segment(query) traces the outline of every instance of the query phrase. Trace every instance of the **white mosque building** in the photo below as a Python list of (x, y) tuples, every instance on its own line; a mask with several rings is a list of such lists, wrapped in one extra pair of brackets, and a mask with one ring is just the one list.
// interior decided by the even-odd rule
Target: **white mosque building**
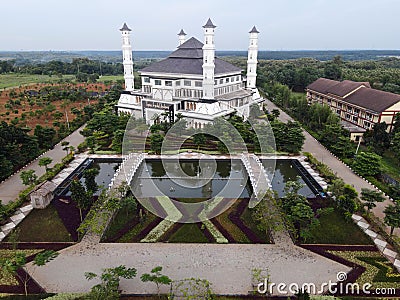
[(216, 57), (214, 37), (216, 27), (209, 18), (204, 27), (204, 44), (193, 37), (187, 40), (185, 32), (181, 30), (178, 35), (179, 39), (179, 45), (176, 51), (172, 52), (167, 58), (152, 64), (139, 71), (141, 78), (142, 87), (139, 91), (134, 89), (134, 76), (133, 71), (132, 48), (130, 41), (130, 34), (131, 30), (125, 23), (121, 29), (123, 43), (122, 45), (125, 89), (121, 95), (117, 107), (119, 113), (128, 113), (133, 115), (137, 118), (144, 118), (148, 124), (153, 124), (162, 113), (169, 112), (169, 120), (174, 122), (176, 114), (181, 114), (187, 121), (189, 127), (200, 128), (214, 119), (228, 115), (236, 111), (245, 117), (249, 115), (250, 106), (254, 104), (261, 105), (264, 100), (260, 95), (256, 87), (258, 44), (258, 32), (255, 25), (250, 32), (250, 41), (248, 50), (247, 71), (247, 78), (243, 77), (241, 69)]

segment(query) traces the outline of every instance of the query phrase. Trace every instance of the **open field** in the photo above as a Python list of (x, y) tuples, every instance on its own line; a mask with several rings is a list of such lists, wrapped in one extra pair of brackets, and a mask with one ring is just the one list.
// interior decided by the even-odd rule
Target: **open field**
[(20, 74), (10, 73), (8, 74), (0, 74), (0, 89), (8, 88), (13, 87), (18, 87), (22, 85), (25, 85), (37, 83), (53, 83), (58, 82), (62, 79), (73, 79), (75, 75), (63, 75), (62, 77), (56, 76), (42, 75)]
[[(10, 88), (0, 92), (0, 120), (9, 123), (13, 121), (22, 126), (33, 128), (38, 125), (54, 127), (53, 122), (58, 121), (59, 123), (67, 124), (67, 116), (70, 123), (78, 116), (72, 112), (78, 110), (82, 115), (84, 106), (97, 103), (97, 98), (91, 100), (76, 93), (76, 90), (81, 89), (90, 92), (103, 92), (107, 90), (107, 86), (102, 83), (91, 84), (83, 83), (34, 83), (18, 88)], [(42, 91), (48, 87), (52, 88), (54, 92), (67, 95), (69, 92), (77, 94), (73, 100), (59, 96), (50, 100), (48, 91)], [(28, 94), (34, 90), (38, 95)], [(0, 84), (1, 82), (1, 75), (0, 76)]]
[(107, 81), (110, 81), (115, 82), (119, 80), (122, 80), (123, 82), (124, 78), (123, 75), (104, 75), (100, 77), (97, 81), (98, 82), (103, 82), (103, 83)]

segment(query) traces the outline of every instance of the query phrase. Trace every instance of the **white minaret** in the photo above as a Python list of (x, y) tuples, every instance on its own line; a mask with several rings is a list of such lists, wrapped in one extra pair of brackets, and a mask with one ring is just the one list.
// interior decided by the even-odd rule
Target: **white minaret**
[(179, 45), (181, 45), (185, 42), (185, 38), (186, 34), (182, 28), (181, 30), (178, 34), (179, 40)]
[(131, 30), (127, 25), (125, 22), (120, 30), (122, 34), (122, 38), (123, 44), (122, 42), (123, 62), (124, 74), (125, 86), (125, 90), (128, 91), (133, 91), (134, 89), (134, 80), (133, 67), (132, 52), (132, 48), (130, 42), (130, 34)]
[(208, 99), (214, 99), (214, 78), (215, 62), (214, 64), (215, 56), (214, 31), (216, 27), (209, 18), (207, 22), (203, 27), (204, 29), (204, 37), (205, 39), (203, 49), (203, 66), (202, 64), (203, 72), (203, 98)]
[(250, 42), (248, 50), (247, 71), (247, 88), (256, 88), (257, 66), (258, 44), (258, 35), (259, 31), (257, 30), (255, 26), (254, 26), (250, 32)]

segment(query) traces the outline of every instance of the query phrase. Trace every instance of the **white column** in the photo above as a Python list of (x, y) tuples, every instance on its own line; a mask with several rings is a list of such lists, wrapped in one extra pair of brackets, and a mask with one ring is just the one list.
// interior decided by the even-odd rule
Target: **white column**
[(185, 42), (185, 38), (186, 34), (182, 28), (181, 30), (178, 34), (179, 42), (179, 46), (181, 45)]
[(212, 23), (211, 19), (208, 19), (207, 23), (203, 26), (204, 30), (204, 35), (203, 58), (203, 98), (208, 99), (214, 99), (214, 78), (215, 62), (214, 64), (215, 56), (214, 31), (216, 26)]
[(258, 36), (259, 30), (258, 32), (255, 26), (254, 26), (250, 32), (250, 41), (248, 50), (247, 71), (247, 88), (256, 88), (257, 66), (258, 44)]
[(120, 29), (122, 36), (122, 42), (123, 62), (124, 74), (125, 86), (125, 90), (128, 91), (133, 91), (134, 89), (134, 81), (133, 66), (132, 51), (132, 47), (130, 41), (130, 35), (131, 29), (124, 23), (123, 27)]

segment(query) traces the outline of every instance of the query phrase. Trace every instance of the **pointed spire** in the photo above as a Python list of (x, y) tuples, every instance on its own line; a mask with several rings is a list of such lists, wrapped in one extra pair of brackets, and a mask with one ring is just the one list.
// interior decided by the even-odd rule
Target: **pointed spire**
[(178, 34), (178, 36), (186, 36), (187, 35), (182, 28)]
[(259, 33), (259, 32), (254, 25), (253, 27), (249, 33)]
[(207, 22), (203, 27), (204, 28), (215, 28), (216, 27), (212, 22), (210, 18), (209, 18)]
[(121, 27), (120, 31), (133, 31), (126, 25), (128, 24), (124, 23), (122, 29)]

